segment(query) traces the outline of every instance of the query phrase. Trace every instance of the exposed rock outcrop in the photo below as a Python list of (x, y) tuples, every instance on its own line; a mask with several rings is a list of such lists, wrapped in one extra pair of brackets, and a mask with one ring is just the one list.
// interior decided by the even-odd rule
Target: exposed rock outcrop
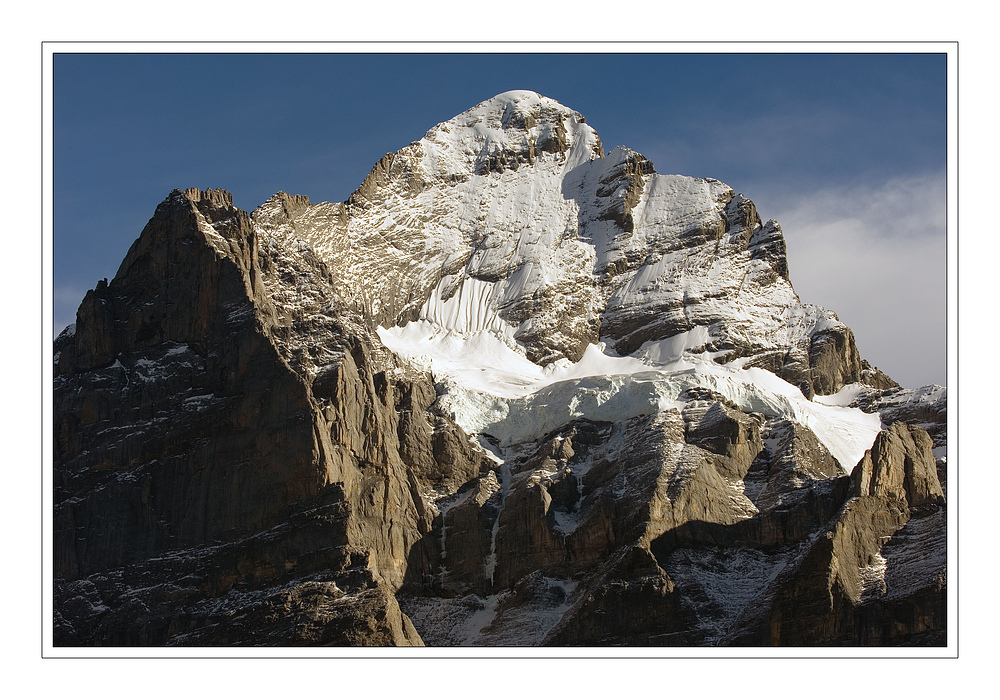
[[(55, 444), (55, 574), (59, 591), (75, 590), (84, 581), (117, 576), (125, 587), (115, 593), (128, 601), (134, 578), (155, 577), (161, 558), (204, 560), (206, 546), (236, 551), (262, 539), (278, 541), (264, 554), (248, 555), (180, 602), (204, 623), (194, 610), (227, 593), (235, 580), (249, 587), (244, 597), (214, 602), (242, 616), (255, 588), (269, 595), (252, 603), (262, 625), (279, 591), (288, 588), (284, 606), (301, 593), (297, 581), (316, 573), (335, 587), (310, 589), (309, 596), (336, 596), (335, 584), (364, 596), (390, 627), (375, 625), (367, 642), (363, 628), (342, 624), (353, 643), (419, 642), (398, 612), (393, 593), (403, 580), (408, 553), (435, 516), (426, 494), (431, 487), (452, 490), (478, 472), (480, 458), (460, 429), (445, 417), (428, 413), (429, 379), (377, 364), (364, 329), (348, 316), (336, 316), (337, 298), (315, 266), (302, 275), (309, 258), (287, 259), (266, 244), (260, 248), (247, 216), (233, 207), (227, 193), (174, 192), (158, 209), (112, 281), (89, 293), (77, 316), (77, 333), (59, 338)], [(85, 630), (77, 623), (57, 628), (56, 643), (108, 643), (125, 633), (129, 644), (165, 644), (177, 634), (201, 638), (195, 629), (166, 634), (162, 629), (123, 632), (113, 618), (98, 615)], [(291, 520), (304, 503), (329, 496), (343, 513), (335, 523), (321, 522), (325, 536), (302, 542), (303, 530)], [(297, 292), (328, 312), (297, 315), (274, 290), (294, 276)], [(362, 583), (343, 584), (341, 577), (359, 569), (357, 562), (335, 566), (316, 554), (337, 546), (361, 559)], [(326, 632), (278, 635), (275, 642), (321, 642)], [(151, 604), (136, 593), (135, 606)], [(98, 598), (94, 609), (109, 608)]]
[[(945, 563), (941, 539), (944, 520), (944, 500), (930, 449), (930, 438), (922, 429), (899, 423), (882, 432), (851, 475), (851, 495), (834, 522), (815, 535), (797, 566), (784, 571), (757, 611), (747, 611), (731, 641), (736, 644), (806, 645), (841, 644), (941, 643), (947, 617)], [(921, 542), (931, 548), (923, 555), (923, 566), (913, 567), (909, 560)], [(904, 575), (889, 576), (888, 571), (908, 570)]]

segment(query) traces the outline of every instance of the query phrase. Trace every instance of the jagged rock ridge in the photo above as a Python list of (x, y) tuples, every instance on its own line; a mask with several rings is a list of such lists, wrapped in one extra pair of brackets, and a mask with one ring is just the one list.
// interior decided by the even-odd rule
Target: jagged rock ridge
[(851, 331), (827, 310), (800, 303), (790, 284), (783, 235), (776, 222), (762, 223), (752, 202), (716, 180), (657, 174), (647, 158), (619, 146), (608, 155), (583, 116), (533, 92), (514, 91), (488, 100), (381, 160), (346, 203), (330, 204), (280, 192), (248, 216), (221, 190), (175, 190), (158, 208), (112, 280), (87, 293), (74, 326), (55, 340), (54, 637), (58, 645), (377, 644), (940, 644), (946, 631), (944, 389), (907, 392), (859, 358)]

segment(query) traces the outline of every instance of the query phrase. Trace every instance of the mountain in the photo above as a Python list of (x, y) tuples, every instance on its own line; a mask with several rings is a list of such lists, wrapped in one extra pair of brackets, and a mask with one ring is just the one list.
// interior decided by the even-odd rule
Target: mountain
[(608, 153), (582, 115), (536, 93), (515, 90), (483, 102), (379, 161), (347, 202), (312, 204), (306, 196), (279, 193), (247, 215), (224, 190), (174, 190), (158, 207), (112, 279), (87, 293), (72, 325), (54, 343), (54, 640), (56, 645), (885, 645), (946, 643), (946, 389), (904, 389), (859, 357), (852, 332), (829, 310), (801, 303), (791, 285), (781, 227), (761, 220), (752, 202), (717, 180), (658, 174), (644, 156), (621, 146)]

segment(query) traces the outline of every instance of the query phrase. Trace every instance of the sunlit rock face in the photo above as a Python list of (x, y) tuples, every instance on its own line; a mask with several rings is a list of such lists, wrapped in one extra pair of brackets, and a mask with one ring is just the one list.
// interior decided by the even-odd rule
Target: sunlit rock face
[(347, 202), (312, 204), (307, 196), (279, 193), (247, 215), (224, 190), (174, 190), (157, 209), (113, 278), (86, 294), (73, 327), (56, 339), (54, 373), (54, 637), (56, 645), (510, 645), (943, 644), (947, 619), (945, 561), (946, 391), (938, 386), (906, 391), (859, 357), (852, 332), (830, 311), (800, 302), (791, 285), (780, 225), (760, 218), (752, 202), (717, 180), (658, 174), (650, 160), (623, 146), (608, 153), (582, 115), (534, 92), (512, 91), (487, 100), (380, 160)]

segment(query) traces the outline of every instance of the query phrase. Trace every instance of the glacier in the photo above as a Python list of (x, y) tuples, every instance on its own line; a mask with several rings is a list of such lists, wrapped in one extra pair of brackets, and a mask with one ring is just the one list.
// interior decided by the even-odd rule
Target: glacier
[[(878, 414), (806, 399), (798, 388), (762, 369), (740, 367), (740, 361), (719, 366), (705, 353), (695, 354), (683, 346), (704, 337), (705, 331), (696, 331), (664, 341), (648, 343), (630, 356), (617, 356), (603, 344), (589, 346), (580, 361), (571, 363), (564, 361), (541, 367), (530, 362), (511, 342), (509, 332), (482, 329), (471, 332), (424, 320), (377, 331), (381, 341), (390, 349), (413, 364), (429, 371), (444, 391), (439, 403), (469, 434), (490, 434), (504, 446), (533, 441), (577, 418), (604, 421), (622, 420), (685, 406), (678, 398), (687, 388), (702, 387), (718, 393), (748, 413), (760, 413), (766, 417), (793, 420), (813, 430), (848, 474), (871, 446), (882, 425)], [(460, 312), (450, 318), (466, 319)]]

